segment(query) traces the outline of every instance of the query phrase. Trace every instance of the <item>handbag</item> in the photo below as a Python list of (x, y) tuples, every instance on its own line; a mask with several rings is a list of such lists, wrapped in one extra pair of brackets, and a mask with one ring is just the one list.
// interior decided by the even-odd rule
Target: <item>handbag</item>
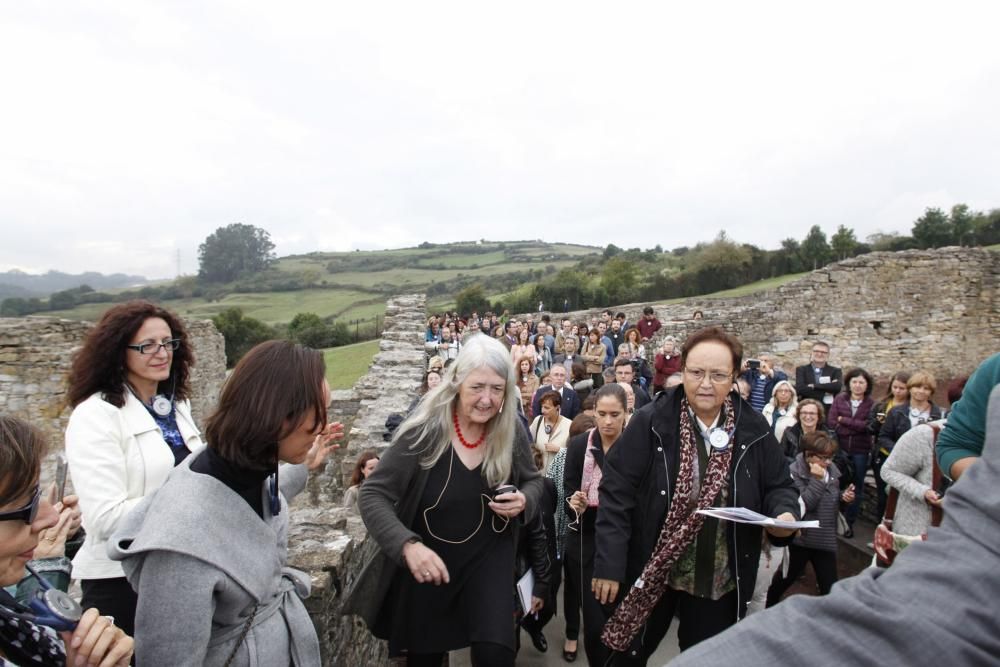
[[(898, 554), (896, 547), (896, 534), (892, 531), (893, 521), (899, 494), (897, 489), (889, 487), (885, 513), (883, 519), (876, 527), (873, 543), (877, 565), (884, 568), (891, 566)], [(942, 488), (943, 477), (934, 452), (941, 425), (935, 424), (929, 424), (932, 430), (932, 488), (937, 489)], [(942, 508), (931, 505), (931, 526), (935, 527), (939, 526), (943, 517)], [(925, 533), (922, 539), (927, 539)]]

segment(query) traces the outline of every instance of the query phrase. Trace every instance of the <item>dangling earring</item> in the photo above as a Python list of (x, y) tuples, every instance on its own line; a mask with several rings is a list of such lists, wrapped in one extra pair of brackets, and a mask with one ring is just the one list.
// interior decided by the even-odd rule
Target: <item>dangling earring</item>
[(504, 405), (505, 403), (505, 399), (502, 399), (501, 404), (499, 408), (498, 413), (499, 414), (503, 412)]

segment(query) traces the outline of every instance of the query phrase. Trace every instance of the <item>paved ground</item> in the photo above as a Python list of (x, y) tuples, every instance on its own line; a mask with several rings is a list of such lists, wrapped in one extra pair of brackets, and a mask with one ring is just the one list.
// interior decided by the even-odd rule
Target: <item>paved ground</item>
[[(562, 633), (564, 626), (560, 604), (560, 612), (547, 626), (544, 633), (548, 641), (549, 647), (547, 653), (540, 653), (532, 646), (530, 638), (525, 631), (521, 633), (522, 646), (516, 662), (519, 667), (552, 667), (569, 665), (562, 659)], [(842, 538), (838, 558), (838, 574), (841, 579), (858, 573), (869, 564), (872, 552), (867, 544), (871, 542), (874, 529), (873, 525), (860, 521), (855, 526), (855, 537), (849, 540)], [(677, 623), (675, 619), (667, 636), (649, 662), (649, 667), (660, 667), (679, 654), (676, 633)], [(815, 578), (810, 566), (799, 581), (791, 587), (786, 595), (803, 594), (817, 594)], [(467, 650), (453, 652), (450, 657), (450, 666), (455, 667), (471, 667)], [(573, 665), (587, 665), (586, 657), (580, 640), (577, 660)]]
[[(521, 649), (517, 657), (516, 664), (520, 667), (565, 667), (571, 663), (564, 662), (562, 654), (564, 622), (561, 613), (549, 622), (544, 631), (549, 645), (547, 653), (539, 653), (533, 646), (526, 632), (521, 632)], [(679, 653), (676, 634), (676, 623), (672, 623), (670, 631), (649, 663), (649, 667), (658, 667), (665, 664)], [(450, 657), (450, 667), (470, 667), (471, 663), (469, 659), (468, 650), (453, 652)], [(581, 629), (581, 639), (578, 644), (579, 648), (577, 660), (573, 663), (574, 667), (578, 665), (585, 666), (587, 662), (583, 647)]]

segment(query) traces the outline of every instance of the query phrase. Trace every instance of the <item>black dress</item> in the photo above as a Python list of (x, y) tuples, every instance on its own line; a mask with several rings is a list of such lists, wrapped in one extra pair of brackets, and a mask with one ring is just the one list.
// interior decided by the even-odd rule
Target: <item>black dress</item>
[(405, 650), (415, 653), (435, 653), (463, 648), (477, 642), (495, 643), (515, 649), (514, 570), (513, 527), (487, 507), (489, 490), (481, 473), (481, 465), (470, 471), (452, 451), (444, 454), (429, 472), (428, 479), (412, 529), (420, 535), (425, 546), (433, 550), (445, 562), (451, 582), (439, 586), (417, 583), (407, 568), (399, 568), (392, 586), (397, 604), (389, 647), (390, 655), (399, 655)]

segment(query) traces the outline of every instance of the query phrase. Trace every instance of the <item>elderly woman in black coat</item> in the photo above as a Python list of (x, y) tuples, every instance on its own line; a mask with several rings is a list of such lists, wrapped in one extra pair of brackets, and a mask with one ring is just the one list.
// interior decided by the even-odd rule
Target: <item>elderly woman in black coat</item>
[[(603, 603), (624, 594), (601, 636), (606, 645), (617, 651), (613, 664), (645, 664), (667, 631), (675, 613), (679, 616), (678, 637), (682, 650), (733, 625), (744, 614), (754, 589), (762, 540), (761, 526), (721, 522), (696, 513), (697, 509), (716, 507), (744, 507), (781, 520), (796, 520), (799, 515), (798, 494), (789, 475), (787, 464), (767, 422), (732, 390), (736, 371), (741, 367), (742, 345), (737, 339), (716, 326), (700, 330), (688, 338), (682, 356), (683, 386), (666, 391), (635, 414), (605, 462), (597, 521), (593, 591)], [(792, 530), (768, 527), (774, 543), (780, 546), (793, 534)]]
[(362, 484), (358, 503), (364, 522), (382, 552), (362, 574), (349, 599), (345, 612), (361, 614), (375, 635), (389, 640), (390, 655), (406, 656), (409, 667), (441, 664), (445, 652), (470, 646), (474, 665), (507, 666), (515, 664), (514, 583), (517, 524), (531, 522), (538, 512), (544, 487), (533, 463), (527, 434), (518, 419), (519, 394), (510, 353), (499, 341), (480, 335), (467, 341), (455, 362), (446, 369), (442, 383), (427, 394), (407, 420), (400, 425), (374, 473)]

